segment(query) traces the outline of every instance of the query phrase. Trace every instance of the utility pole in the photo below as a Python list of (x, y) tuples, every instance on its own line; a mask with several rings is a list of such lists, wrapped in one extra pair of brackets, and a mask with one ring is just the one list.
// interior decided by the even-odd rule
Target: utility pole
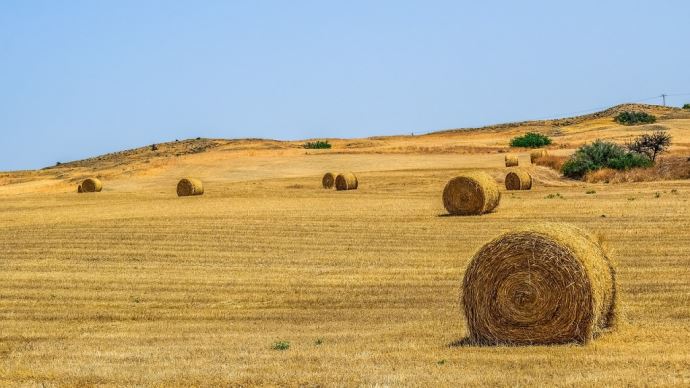
[(667, 95), (666, 94), (662, 94), (661, 96), (663, 101), (663, 106), (666, 106), (666, 101), (665, 99)]

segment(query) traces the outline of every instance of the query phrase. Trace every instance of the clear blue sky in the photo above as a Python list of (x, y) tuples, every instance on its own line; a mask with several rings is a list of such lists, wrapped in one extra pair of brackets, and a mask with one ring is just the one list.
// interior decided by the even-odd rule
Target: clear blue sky
[[(485, 1), (170, 1), (69, 1), (1, 0), (0, 5), (0, 170), (36, 168), (104, 153), (164, 141), (194, 137), (298, 139), (312, 137), (354, 137), (429, 131), (551, 116), (660, 95), (690, 92), (690, 1), (579, 1), (575, 2)], [(690, 102), (690, 96), (669, 98), (672, 105)]]

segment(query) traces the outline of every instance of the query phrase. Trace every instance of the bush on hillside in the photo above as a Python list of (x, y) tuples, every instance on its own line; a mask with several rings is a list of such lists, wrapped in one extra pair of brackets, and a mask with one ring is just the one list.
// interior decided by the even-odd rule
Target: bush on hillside
[(569, 178), (582, 179), (588, 172), (606, 168), (624, 170), (636, 167), (647, 167), (653, 164), (651, 160), (644, 156), (633, 152), (629, 152), (623, 147), (619, 145), (608, 141), (597, 140), (593, 143), (582, 146), (562, 165), (562, 173)]
[(685, 103), (687, 104), (684, 104), (682, 108), (685, 109), (690, 110), (690, 103)]
[(647, 124), (656, 122), (656, 116), (643, 112), (626, 111), (619, 113), (616, 117), (615, 115), (614, 121), (623, 125), (630, 125)]
[(307, 142), (303, 144), (303, 148), (310, 149), (329, 149), (333, 146), (327, 141), (322, 141), (318, 140), (320, 141), (311, 142)]
[(552, 140), (548, 136), (541, 134), (533, 132), (529, 132), (524, 135), (513, 138), (510, 142), (510, 146), (515, 147), (537, 148), (552, 144)]

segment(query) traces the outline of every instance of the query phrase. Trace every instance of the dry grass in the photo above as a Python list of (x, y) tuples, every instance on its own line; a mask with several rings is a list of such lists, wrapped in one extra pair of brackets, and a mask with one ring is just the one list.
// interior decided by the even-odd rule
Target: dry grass
[(463, 300), (471, 343), (521, 345), (566, 343), (571, 342), (586, 343), (610, 327), (615, 310), (615, 281), (613, 268), (603, 249), (589, 233), (571, 225), (560, 223), (541, 223), (528, 226), (522, 226), (498, 237), (480, 249), (473, 257), (465, 273), (463, 284)]
[(568, 159), (570, 157), (566, 156), (547, 155), (536, 159), (533, 163), (540, 166), (548, 167), (560, 172), (563, 165)]
[[(0, 202), (0, 329), (0, 384), (122, 385), (323, 384), (364, 385), (682, 385), (690, 380), (690, 242), (686, 232), (690, 227), (690, 182), (626, 184), (596, 187), (597, 195), (587, 195), (582, 187), (537, 188), (504, 196), (500, 210), (480, 217), (445, 217), (440, 194), (449, 178), (465, 172), (451, 169), (360, 173), (367, 183), (355, 197), (321, 189), (318, 172), (308, 177), (215, 184), (202, 201), (179, 201), (160, 181), (147, 190), (86, 196), (74, 193), (3, 196)], [(458, 298), (463, 276), (473, 252), (496, 236), (522, 223), (558, 220), (605, 233), (616, 256), (620, 303), (626, 313), (620, 328), (587, 346), (487, 347), (448, 346), (469, 334)], [(278, 341), (289, 341), (290, 349), (278, 352), (270, 347)], [(566, 200), (545, 200), (547, 193), (560, 192)], [(285, 185), (304, 185), (285, 195)], [(500, 165), (490, 173), (501, 177)]]
[[(45, 170), (0, 174), (0, 385), (112, 385), (363, 385), (367, 386), (690, 385), (690, 195), (690, 181), (596, 185), (565, 180), (546, 167), (531, 168), (535, 189), (504, 194), (499, 211), (476, 217), (446, 217), (441, 194), (449, 178), (480, 168), (496, 179), (504, 178), (504, 154), (486, 151), (500, 148), (526, 126), (506, 126), (474, 131), (460, 131), (421, 136), (371, 139), (351, 154), (305, 153), (298, 143), (252, 140), (161, 143), (156, 154), (144, 149)], [(521, 224), (559, 220), (605, 234), (615, 255), (620, 306), (623, 311), (620, 327), (585, 346), (480, 347), (458, 346), (469, 333), (459, 299), (464, 272), (474, 252), (494, 237)], [(589, 121), (558, 122), (558, 143), (576, 146), (597, 137), (626, 140), (634, 129), (615, 126), (608, 117), (593, 116)], [(353, 195), (323, 190), (318, 181), (324, 170), (356, 171), (366, 183)], [(203, 178), (208, 191), (200, 200), (180, 201), (170, 189), (181, 175)], [(97, 195), (77, 195), (73, 190), (81, 177), (96, 175), (106, 178), (107, 190)], [(690, 119), (662, 120), (684, 151), (690, 143)], [(397, 153), (398, 148), (436, 149), (477, 148), (474, 154)], [(336, 153), (355, 140), (330, 140)], [(560, 157), (573, 150), (551, 150)]]
[(591, 183), (611, 183), (634, 182), (642, 182), (668, 180), (690, 179), (690, 159), (683, 157), (664, 157), (659, 159), (653, 167), (647, 168), (636, 168), (628, 170), (617, 170), (606, 168), (591, 172), (584, 177), (584, 181)]

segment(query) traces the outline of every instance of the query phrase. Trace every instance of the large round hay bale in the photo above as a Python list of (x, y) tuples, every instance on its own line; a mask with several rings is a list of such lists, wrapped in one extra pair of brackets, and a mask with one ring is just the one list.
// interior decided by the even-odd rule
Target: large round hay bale
[(506, 155), (505, 158), (505, 166), (507, 167), (511, 167), (518, 166), (519, 162), (518, 157), (515, 155)]
[(78, 193), (83, 193), (83, 190), (81, 185), (78, 185), (77, 192)]
[(334, 187), (335, 183), (336, 175), (330, 172), (328, 172), (323, 176), (322, 181), (323, 188), (327, 189), (331, 189)]
[(93, 192), (99, 192), (101, 191), (103, 186), (101, 181), (99, 179), (95, 178), (87, 178), (82, 182), (81, 186), (82, 192), (88, 193)]
[(203, 184), (199, 179), (193, 178), (183, 178), (178, 182), (177, 189), (177, 196), (187, 196), (202, 195), (204, 192)]
[(613, 325), (616, 297), (615, 274), (605, 250), (590, 234), (572, 225), (544, 223), (530, 226), (504, 234), (485, 245), (473, 256), (465, 274), (463, 284), (463, 304), (469, 332), (469, 341), (478, 344), (553, 344), (573, 342), (586, 343), (605, 329)]
[(337, 175), (335, 181), (335, 186), (337, 190), (353, 190), (358, 188), (358, 179), (354, 174), (350, 172), (351, 173), (342, 173)]
[(443, 193), (443, 200), (444, 206), (450, 214), (459, 215), (478, 215), (490, 212), (496, 208), (500, 201), (500, 193), (497, 185), (494, 179), (484, 172), (470, 172), (461, 175), (450, 180), (445, 187)]
[(523, 170), (518, 169), (509, 172), (505, 178), (505, 186), (507, 190), (530, 190), (532, 186), (532, 177), (528, 172)]
[(537, 159), (544, 157), (548, 155), (548, 151), (545, 149), (536, 149), (538, 150), (533, 150), (530, 154), (530, 160), (533, 165)]

